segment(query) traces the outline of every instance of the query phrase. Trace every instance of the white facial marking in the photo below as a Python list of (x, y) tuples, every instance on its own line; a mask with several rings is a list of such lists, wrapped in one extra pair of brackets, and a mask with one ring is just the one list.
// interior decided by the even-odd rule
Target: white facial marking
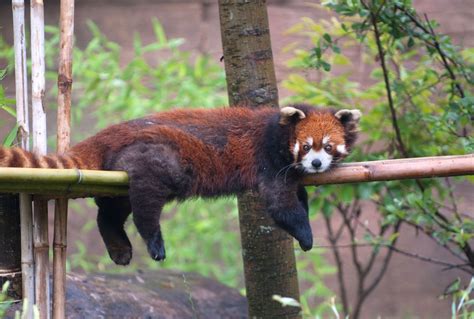
[(323, 145), (327, 144), (329, 142), (330, 138), (330, 136), (324, 136), (322, 141)]
[(337, 147), (336, 148), (339, 153), (344, 154), (348, 154), (345, 144), (340, 144), (342, 145), (337, 145)]
[[(330, 167), (333, 157), (331, 154), (329, 154), (323, 150), (317, 151), (315, 151), (312, 149), (303, 157), (301, 163), (307, 173), (311, 173), (324, 172)], [(312, 162), (316, 159), (317, 159), (321, 162), (321, 166), (319, 168), (315, 168), (312, 164)]]
[(314, 141), (312, 137), (308, 137), (307, 140), (307, 144), (311, 146), (313, 145), (313, 141)]
[(299, 146), (300, 146), (298, 141), (297, 140), (293, 148), (293, 153), (295, 160), (296, 161), (298, 157), (299, 150)]

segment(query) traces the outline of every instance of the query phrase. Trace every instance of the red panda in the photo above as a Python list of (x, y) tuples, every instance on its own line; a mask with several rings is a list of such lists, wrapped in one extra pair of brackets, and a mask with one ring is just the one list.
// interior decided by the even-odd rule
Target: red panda
[(349, 153), (357, 135), (357, 127), (361, 114), (358, 110), (341, 110), (336, 112), (303, 105), (296, 105), (280, 108), (230, 108), (210, 110), (175, 110), (161, 113), (111, 126), (71, 148), (67, 153), (44, 156), (39, 156), (18, 148), (0, 148), (0, 167), (75, 168), (83, 169), (122, 170), (128, 172), (130, 183), (128, 196), (95, 198), (98, 208), (98, 227), (110, 256), (116, 264), (127, 265), (132, 257), (132, 247), (124, 229), (124, 223), (133, 210), (134, 223), (146, 243), (150, 256), (157, 261), (165, 259), (165, 249), (159, 221), (162, 208), (169, 201), (186, 199), (192, 197), (215, 197), (242, 193), (247, 190), (257, 190), (265, 203), (268, 212), (279, 226), (296, 239), (304, 251), (312, 249), (313, 239), (308, 216), (308, 202), (306, 190), (299, 183), (301, 175), (326, 171)]

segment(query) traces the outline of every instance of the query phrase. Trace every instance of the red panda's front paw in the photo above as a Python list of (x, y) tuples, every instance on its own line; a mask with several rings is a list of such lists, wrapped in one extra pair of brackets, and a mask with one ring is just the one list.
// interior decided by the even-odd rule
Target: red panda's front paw
[(304, 251), (308, 251), (312, 249), (313, 245), (313, 240), (312, 233), (310, 230), (310, 232), (301, 236), (301, 239), (297, 239), (302, 250)]
[(308, 216), (306, 211), (301, 207), (300, 211), (274, 213), (272, 216), (278, 226), (287, 232), (298, 241), (300, 246), (303, 251), (307, 251), (311, 249), (313, 245), (313, 238), (312, 231)]

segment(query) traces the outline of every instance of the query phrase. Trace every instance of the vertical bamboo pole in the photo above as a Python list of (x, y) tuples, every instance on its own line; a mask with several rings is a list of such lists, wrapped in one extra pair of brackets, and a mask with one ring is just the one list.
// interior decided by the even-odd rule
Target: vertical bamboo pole
[(14, 40), (15, 62), (15, 77), (16, 99), (16, 104), (17, 122), (19, 127), (18, 132), (18, 137), (20, 142), (20, 146), (24, 149), (29, 149), (29, 131), (28, 108), (28, 98), (27, 75), (27, 68), (25, 34), (25, 13), (24, 0), (12, 0), (13, 19), (14, 29)]
[(35, 302), (35, 291), (34, 268), (33, 236), (32, 211), (32, 198), (30, 194), (20, 193), (20, 208), (21, 230), (21, 235), (22, 239), (21, 242), (22, 264), (23, 298), (28, 305), (27, 310), (27, 318), (32, 318), (33, 314), (33, 306)]
[[(71, 103), (72, 81), (72, 59), (74, 24), (74, 0), (61, 0), (60, 5), (60, 28), (61, 32), (60, 45), (60, 52), (58, 78), (58, 105), (57, 128), (57, 138), (58, 152), (63, 153), (69, 148), (70, 140), (70, 115)], [(65, 317), (66, 271), (67, 227), (67, 214), (68, 204), (67, 199), (56, 200), (54, 230), (54, 270), (53, 309), (53, 318), (57, 319), (61, 319)]]
[(31, 29), (31, 49), (32, 71), (32, 128), (33, 152), (43, 155), (47, 153), (46, 126), (46, 114), (44, 108), (45, 80), (44, 37), (44, 11), (43, 0), (30, 0)]
[(46, 200), (35, 200), (34, 202), (33, 223), (33, 236), (35, 265), (35, 281), (36, 301), (41, 319), (46, 318), (50, 318), (50, 286), (49, 279), (50, 275), (49, 260), (48, 210), (48, 204)]
[[(25, 13), (24, 0), (12, 0), (14, 32), (15, 70), (16, 98), (16, 104), (17, 120), (19, 127), (19, 132), (18, 136), (21, 148), (29, 149), (29, 136), (28, 105), (26, 55), (25, 28)], [(33, 305), (35, 301), (34, 274), (34, 265), (32, 235), (32, 219), (31, 196), (23, 193), (20, 196), (21, 243), (22, 284), (23, 298), (28, 302), (27, 313), (29, 319), (32, 315)]]
[[(250, 318), (300, 318), (300, 309), (296, 307), (283, 307), (272, 299), (272, 295), (276, 294), (298, 300), (299, 294), (295, 257), (293, 249), (293, 241), (291, 237), (277, 227), (266, 211), (257, 193), (249, 192), (238, 198), (239, 204), (239, 215), (245, 278)], [(262, 0), (245, 1), (237, 0), (219, 0), (219, 9), (222, 40), (229, 98), (230, 104), (234, 106), (238, 105), (252, 107), (257, 107), (263, 105), (278, 107), (278, 95), (274, 70), (266, 5), (266, 1)]]
[(58, 199), (55, 203), (54, 228), (53, 253), (53, 319), (61, 319), (65, 318), (66, 288), (66, 260), (67, 238), (67, 215), (68, 203), (66, 199)]
[[(30, 0), (31, 34), (31, 50), (32, 72), (32, 130), (33, 152), (41, 155), (45, 155), (47, 151), (47, 140), (46, 117), (44, 101), (45, 87), (45, 68), (44, 45), (44, 9), (43, 0)], [(48, 218), (48, 210), (47, 201), (43, 200), (35, 200), (33, 216), (33, 235), (35, 266), (35, 301), (37, 305), (41, 319), (50, 319), (50, 314), (49, 257)]]

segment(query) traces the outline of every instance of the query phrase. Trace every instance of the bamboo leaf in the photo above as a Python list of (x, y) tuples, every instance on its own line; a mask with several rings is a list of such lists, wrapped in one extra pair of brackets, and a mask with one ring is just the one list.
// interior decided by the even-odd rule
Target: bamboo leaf
[(19, 126), (16, 124), (13, 129), (9, 132), (3, 142), (3, 145), (8, 147), (12, 145), (17, 135)]

